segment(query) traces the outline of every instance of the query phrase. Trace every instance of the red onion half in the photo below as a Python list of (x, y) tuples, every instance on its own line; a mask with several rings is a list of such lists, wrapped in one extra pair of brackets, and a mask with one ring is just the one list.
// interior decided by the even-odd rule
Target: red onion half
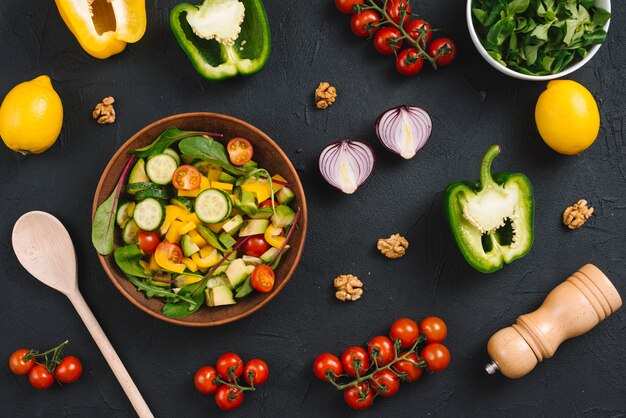
[(380, 115), (376, 122), (376, 132), (379, 139), (384, 147), (406, 159), (412, 158), (427, 142), (430, 137), (432, 130), (432, 121), (428, 113), (424, 110), (418, 107), (412, 106), (402, 106), (388, 110)]
[(351, 194), (355, 192), (357, 188), (367, 181), (373, 172), (375, 161), (375, 155), (371, 146), (364, 142), (350, 139), (346, 139), (331, 144), (324, 148), (321, 153), (319, 159), (319, 168), (322, 175), (328, 183), (347, 194)]

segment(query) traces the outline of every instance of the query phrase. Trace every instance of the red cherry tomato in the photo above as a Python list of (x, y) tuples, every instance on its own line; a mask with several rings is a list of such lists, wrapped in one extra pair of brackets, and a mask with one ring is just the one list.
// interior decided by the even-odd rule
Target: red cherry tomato
[(240, 166), (245, 164), (251, 160), (253, 155), (253, 147), (251, 143), (247, 139), (240, 137), (235, 137), (230, 140), (227, 144), (227, 149), (231, 163), (235, 165)]
[(411, 10), (409, 0), (388, 0), (387, 2), (386, 11), (388, 15), (395, 23), (400, 24), (401, 16), (403, 16), (402, 23), (403, 26), (408, 20), (410, 16)]
[(375, 392), (379, 395), (385, 397), (390, 397), (396, 394), (400, 387), (400, 380), (398, 376), (393, 372), (387, 369), (376, 372), (370, 381), (370, 385)]
[(267, 365), (263, 360), (259, 359), (252, 359), (245, 364), (243, 372), (244, 379), (249, 385), (257, 387), (261, 385), (266, 382), (269, 376), (269, 369)]
[(351, 19), (351, 29), (353, 33), (357, 36), (362, 38), (366, 38), (370, 36), (375, 33), (378, 29), (378, 23), (381, 19), (379, 14), (372, 10), (366, 10), (359, 13), (354, 14)]
[(27, 361), (24, 360), (24, 356), (31, 350), (25, 349), (18, 349), (10, 356), (9, 361), (9, 365), (10, 369), (14, 374), (19, 375), (25, 375), (29, 373), (34, 366), (35, 362), (34, 357)]
[(368, 409), (372, 405), (374, 397), (374, 392), (371, 388), (367, 382), (359, 382), (357, 387), (351, 386), (344, 390), (344, 399), (347, 405), (351, 408), (357, 410), (363, 410)]
[(313, 369), (314, 373), (318, 379), (325, 381), (329, 381), (329, 374), (333, 381), (334, 379), (343, 373), (343, 367), (340, 359), (336, 356), (330, 353), (323, 353), (318, 356), (315, 360), (313, 365)]
[(434, 317), (428, 317), (424, 319), (420, 322), (419, 327), (421, 331), (425, 336), (428, 343), (439, 343), (444, 341), (447, 335), (447, 327), (444, 321), (440, 318), (432, 316)]
[(245, 254), (251, 256), (256, 257), (260, 256), (268, 250), (270, 246), (267, 242), (262, 234), (258, 235), (254, 235), (249, 238), (243, 245), (243, 250)]
[(394, 358), (394, 345), (390, 338), (383, 336), (377, 336), (372, 338), (368, 344), (368, 353), (373, 362), (375, 362), (379, 366), (383, 366), (390, 363)]
[(266, 207), (270, 207), (274, 206), (275, 207), (279, 205), (278, 201), (274, 200), (274, 201), (273, 205), (271, 199), (267, 199), (259, 204), (259, 207), (262, 208)]
[(384, 27), (375, 34), (373, 43), (375, 48), (377, 52), (384, 55), (388, 55), (392, 54), (400, 48), (402, 44), (401, 35), (400, 31), (395, 28), (391, 27)]
[(353, 9), (355, 4), (363, 4), (365, 0), (335, 0), (335, 4), (338, 10), (342, 13), (346, 14), (350, 14), (355, 13)]
[(150, 232), (140, 230), (138, 234), (138, 243), (141, 250), (144, 254), (151, 254), (155, 252), (157, 248), (160, 243), (160, 238), (158, 233), (154, 231)]
[(205, 394), (211, 394), (215, 393), (219, 386), (219, 383), (215, 383), (214, 380), (217, 376), (217, 373), (214, 367), (210, 366), (204, 366), (197, 370), (194, 376), (194, 386), (200, 393)]
[(423, 58), (418, 50), (413, 48), (408, 48), (401, 51), (398, 55), (396, 59), (396, 68), (399, 73), (406, 76), (411, 76), (415, 75), (421, 71), (424, 62)]
[(451, 39), (447, 38), (440, 38), (433, 41), (428, 47), (426, 51), (431, 58), (436, 58), (439, 54), (439, 58), (436, 59), (436, 65), (441, 68), (450, 64), (454, 61), (457, 52), (457, 48), (455, 44)]
[(420, 357), (427, 362), (427, 367), (430, 371), (435, 372), (441, 371), (445, 370), (448, 366), (450, 362), (450, 354), (447, 348), (443, 344), (437, 343), (433, 343), (425, 346), (420, 353)]
[[(352, 346), (345, 350), (342, 355), (341, 360), (345, 373), (352, 377), (355, 377), (357, 373), (357, 369), (360, 376), (362, 376), (366, 373), (370, 366), (370, 360), (368, 354), (362, 347), (356, 346)], [(358, 361), (359, 366), (356, 365)]]
[(243, 361), (237, 354), (228, 352), (222, 355), (218, 359), (216, 365), (216, 370), (220, 377), (229, 382), (233, 381), (232, 375), (238, 378), (242, 375), (243, 369)]
[(194, 167), (190, 165), (180, 165), (174, 172), (172, 176), (172, 183), (175, 188), (179, 190), (194, 190), (199, 188), (201, 183), (201, 175), (199, 171)]
[(232, 388), (226, 385), (220, 385), (215, 394), (215, 401), (217, 406), (221, 409), (227, 411), (234, 409), (238, 407), (242, 404), (244, 397), (244, 393), (240, 389), (236, 388)]
[(425, 21), (421, 19), (417, 19), (409, 22), (405, 27), (407, 34), (414, 40), (418, 41), (419, 45), (423, 47), (429, 42), (432, 35), (432, 29), (430, 25)]
[[(393, 367), (397, 372), (402, 373), (407, 373), (401, 380), (408, 382), (412, 382), (419, 379), (422, 375), (423, 369), (417, 366), (420, 361), (415, 353), (411, 353), (407, 355), (406, 360), (401, 360), (395, 363)], [(404, 356), (404, 353), (400, 354)]]
[(54, 382), (54, 378), (53, 373), (49, 372), (44, 366), (37, 364), (29, 371), (29, 381), (32, 386), (33, 387), (38, 390), (44, 390), (50, 388)]
[(265, 264), (255, 267), (250, 277), (252, 287), (256, 290), (262, 293), (268, 293), (273, 289), (275, 281), (275, 276), (274, 272), (270, 266)]
[(65, 356), (61, 361), (54, 371), (55, 376), (61, 383), (68, 384), (77, 381), (82, 374), (83, 369), (82, 364), (78, 358), (74, 356)]
[(415, 342), (419, 336), (420, 331), (418, 326), (416, 322), (409, 318), (400, 318), (393, 323), (390, 330), (390, 336), (393, 341), (401, 340), (401, 348), (410, 348)]

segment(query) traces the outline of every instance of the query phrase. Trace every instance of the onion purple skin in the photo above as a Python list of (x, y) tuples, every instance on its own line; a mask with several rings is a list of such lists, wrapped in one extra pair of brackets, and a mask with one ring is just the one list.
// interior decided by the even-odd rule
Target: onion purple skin
[(384, 148), (393, 153), (397, 155), (402, 157), (403, 159), (407, 159), (401, 155), (397, 150), (391, 148), (384, 142), (379, 133), (380, 131), (380, 123), (384, 116), (393, 111), (398, 111), (403, 108), (415, 108), (420, 110), (424, 112), (428, 117), (431, 121), (430, 131), (427, 137), (423, 138), (423, 144), (417, 148), (414, 155), (408, 159), (413, 158), (426, 145), (430, 139), (432, 135), (432, 119), (429, 112), (425, 109), (418, 106), (403, 105), (399, 106), (393, 107), (382, 112), (376, 120), (375, 125), (375, 130), (380, 143)]
[(358, 185), (357, 190), (369, 182), (373, 175), (376, 167), (377, 157), (375, 152), (372, 146), (368, 143), (364, 141), (352, 138), (347, 138), (330, 143), (323, 147), (318, 156), (318, 170), (320, 170), (320, 173), (329, 185), (336, 189), (345, 194), (350, 194), (345, 192), (339, 187), (331, 183), (325, 178), (320, 166), (321, 162), (321, 158), (325, 150), (333, 146), (337, 146), (346, 141), (355, 142), (364, 145), (369, 149), (371, 153), (373, 158), (372, 163), (372, 168), (367, 178), (364, 179), (360, 185)]

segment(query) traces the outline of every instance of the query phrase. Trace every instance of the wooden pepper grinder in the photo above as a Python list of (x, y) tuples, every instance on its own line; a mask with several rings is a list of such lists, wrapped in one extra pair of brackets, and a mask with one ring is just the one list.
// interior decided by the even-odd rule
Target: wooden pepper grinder
[(542, 359), (552, 357), (560, 344), (568, 339), (585, 333), (621, 307), (622, 301), (615, 287), (605, 275), (595, 265), (587, 264), (550, 292), (542, 305), (534, 312), (520, 316), (515, 324), (499, 331), (492, 336), (488, 342), (487, 350), (492, 362), (486, 365), (485, 370), (492, 375), (498, 370), (504, 375), (510, 378), (518, 378), (528, 374)]

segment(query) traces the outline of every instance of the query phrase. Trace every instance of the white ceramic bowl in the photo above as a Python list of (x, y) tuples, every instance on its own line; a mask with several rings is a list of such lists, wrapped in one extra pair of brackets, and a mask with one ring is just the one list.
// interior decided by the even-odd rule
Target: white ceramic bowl
[[(480, 54), (492, 67), (505, 74), (515, 78), (533, 81), (539, 81), (550, 80), (562, 77), (571, 73), (577, 70), (586, 64), (597, 52), (602, 45), (594, 45), (589, 51), (586, 57), (581, 60), (574, 63), (567, 67), (561, 72), (549, 75), (539, 76), (526, 75), (513, 70), (501, 64), (489, 55), (483, 46), (474, 27), (473, 19), (471, 10), (472, 0), (467, 0), (466, 14), (467, 24), (472, 41)], [(599, 7), (611, 12), (611, 4), (610, 0), (595, 0), (594, 4)], [(604, 30), (608, 32), (610, 20), (604, 26)]]

